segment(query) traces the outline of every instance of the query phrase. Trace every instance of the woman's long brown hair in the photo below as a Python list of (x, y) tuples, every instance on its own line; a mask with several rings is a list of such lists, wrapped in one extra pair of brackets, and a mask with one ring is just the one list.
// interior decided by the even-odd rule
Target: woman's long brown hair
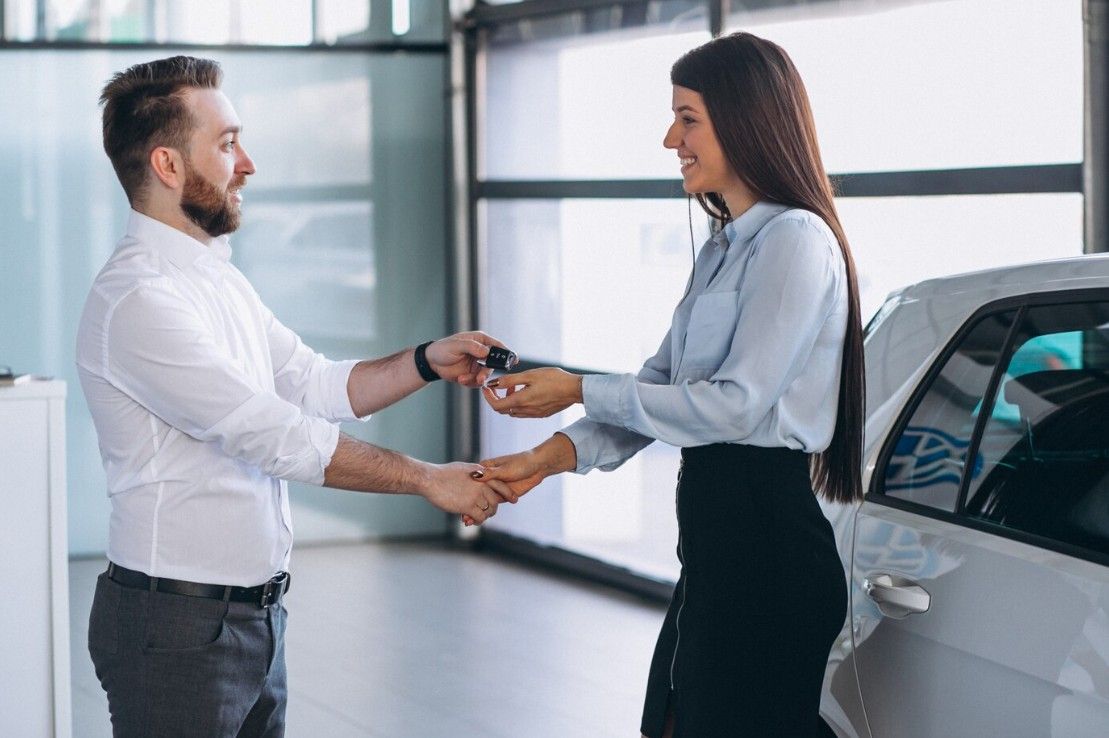
[[(848, 288), (848, 317), (843, 353), (835, 430), (829, 448), (810, 457), (813, 486), (827, 501), (850, 502), (862, 499), (862, 452), (865, 392), (863, 342), (856, 268), (836, 209), (833, 189), (821, 160), (811, 108), (803, 82), (788, 55), (778, 45), (742, 31), (716, 39), (683, 55), (672, 67), (671, 83), (701, 93), (721, 146), (733, 170), (759, 197), (794, 208), (806, 209), (822, 218), (836, 237), (845, 263)], [(721, 193), (702, 193), (696, 197), (708, 214), (722, 223), (732, 219)]]

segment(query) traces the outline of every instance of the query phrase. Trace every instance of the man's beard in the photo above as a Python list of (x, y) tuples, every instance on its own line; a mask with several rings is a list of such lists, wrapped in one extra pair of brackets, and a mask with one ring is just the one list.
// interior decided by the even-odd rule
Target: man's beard
[(186, 160), (184, 165), (186, 178), (180, 206), (185, 215), (212, 238), (236, 231), (240, 224), (241, 212), (238, 204), (231, 198), (231, 191), (240, 189), (245, 183), (244, 175), (233, 179), (226, 190), (222, 190), (207, 180), (194, 169)]

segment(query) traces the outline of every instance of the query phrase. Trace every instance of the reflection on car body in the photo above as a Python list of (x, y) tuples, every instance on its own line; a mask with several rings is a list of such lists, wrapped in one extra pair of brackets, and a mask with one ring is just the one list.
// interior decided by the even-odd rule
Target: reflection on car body
[(970, 439), (957, 437), (935, 428), (908, 427), (898, 440), (887, 468), (886, 489), (892, 491), (937, 484), (958, 483), (961, 477), (961, 463)]

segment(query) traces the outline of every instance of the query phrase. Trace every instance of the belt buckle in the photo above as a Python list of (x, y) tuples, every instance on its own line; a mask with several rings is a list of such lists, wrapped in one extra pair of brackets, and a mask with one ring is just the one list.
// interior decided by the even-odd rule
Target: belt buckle
[(263, 609), (267, 609), (280, 602), (282, 594), (286, 591), (290, 576), (288, 572), (280, 572), (264, 584), (260, 599), (259, 606)]

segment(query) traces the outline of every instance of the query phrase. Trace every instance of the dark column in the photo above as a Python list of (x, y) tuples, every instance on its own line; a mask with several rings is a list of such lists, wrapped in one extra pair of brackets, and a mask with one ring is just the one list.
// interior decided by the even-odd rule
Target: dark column
[(730, 0), (710, 0), (709, 6), (710, 24), (710, 31), (713, 38), (716, 38), (722, 35), (725, 23), (730, 10)]
[(1084, 43), (1084, 143), (1083, 186), (1085, 198), (1084, 211), (1084, 251), (1088, 253), (1109, 252), (1109, 0), (1084, 0), (1083, 11)]

